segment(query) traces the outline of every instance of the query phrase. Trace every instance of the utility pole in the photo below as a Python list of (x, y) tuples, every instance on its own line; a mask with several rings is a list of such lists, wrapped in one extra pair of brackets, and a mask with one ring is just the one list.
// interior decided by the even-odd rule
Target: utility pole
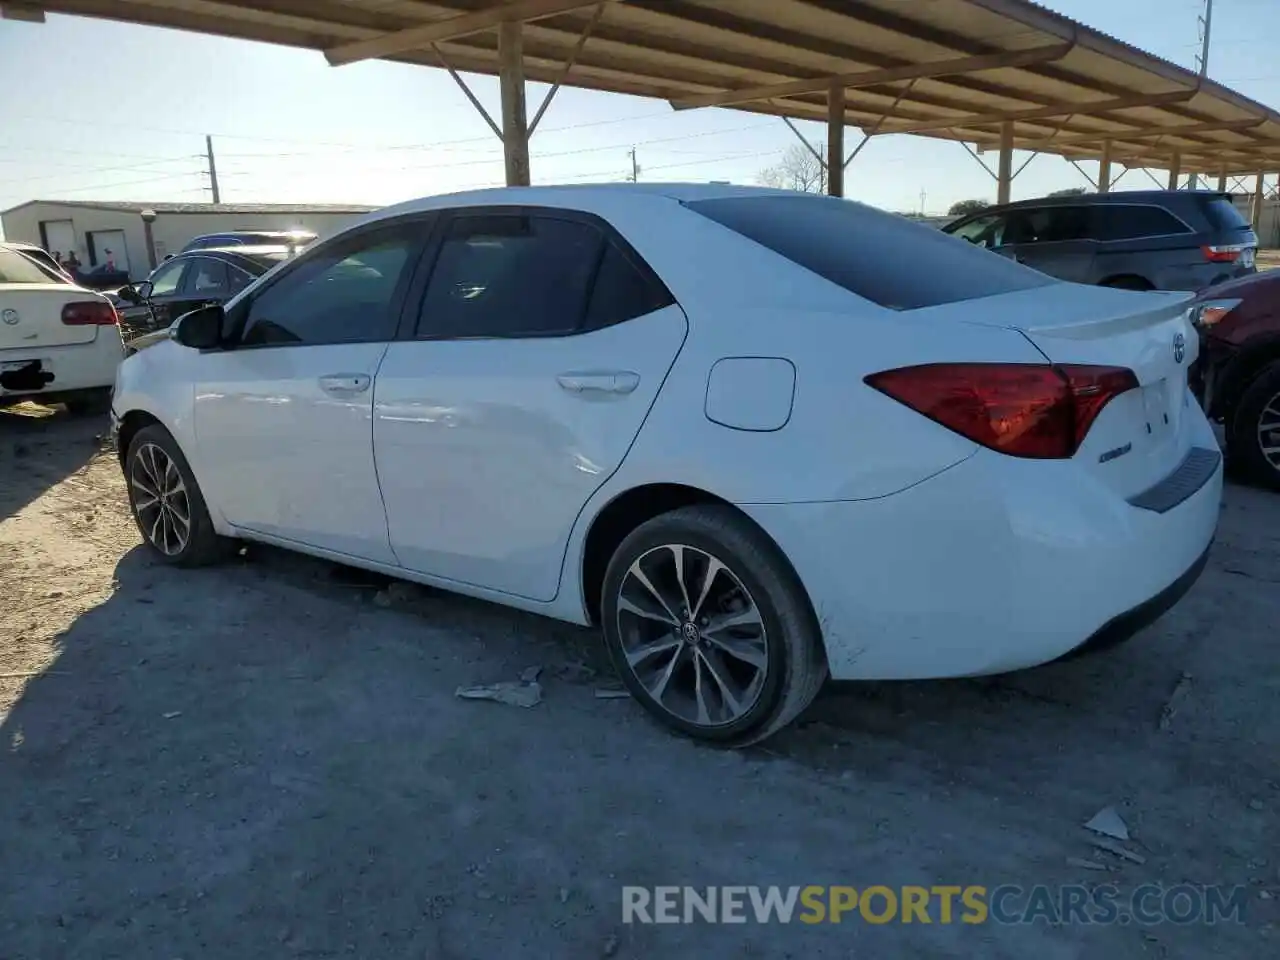
[[(1208, 60), (1211, 31), (1211, 21), (1213, 0), (1205, 0), (1205, 6), (1203, 15), (1197, 19), (1202, 33), (1202, 47), (1198, 59), (1199, 73), (1202, 78), (1207, 78)], [(1194, 190), (1198, 188), (1198, 174), (1193, 171), (1189, 178), (1188, 188)]]
[(637, 159), (637, 151), (634, 146), (629, 152), (632, 170), (627, 179), (631, 182), (638, 182), (638, 177), (641, 169)]
[(212, 202), (216, 204), (221, 203), (219, 186), (217, 176), (214, 153), (211, 135), (206, 135), (206, 150), (208, 166), (208, 171), (211, 184)]
[(920, 197), (920, 214), (923, 218), (925, 211), (925, 203), (927, 194), (925, 189), (922, 188), (919, 195)]

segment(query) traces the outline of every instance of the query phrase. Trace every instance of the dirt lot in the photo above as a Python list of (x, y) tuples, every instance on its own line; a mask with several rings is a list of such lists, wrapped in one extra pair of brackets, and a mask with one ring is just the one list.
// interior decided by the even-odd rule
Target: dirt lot
[[(385, 608), (372, 600), (380, 584), (328, 565), (257, 548), (225, 568), (185, 573), (150, 564), (127, 517), (117, 465), (95, 438), (106, 425), (28, 409), (0, 418), (0, 958), (360, 957), (365, 958), (823, 957), (1000, 958), (1262, 958), (1280, 950), (1280, 496), (1230, 487), (1210, 568), (1188, 599), (1140, 638), (1112, 653), (996, 680), (840, 687), (824, 695), (797, 727), (752, 753), (712, 752), (657, 731), (630, 701), (597, 699), (596, 653), (591, 633), (428, 591)], [(621, 884), (1049, 885), (1079, 883), (1245, 885), (1242, 925), (949, 924), (871, 925), (851, 916), (839, 925), (622, 925)], [(542, 665), (545, 701), (532, 709), (456, 699), (457, 686), (506, 679)], [(1094, 849), (1082, 823), (1105, 805), (1120, 811), (1142, 864)]]

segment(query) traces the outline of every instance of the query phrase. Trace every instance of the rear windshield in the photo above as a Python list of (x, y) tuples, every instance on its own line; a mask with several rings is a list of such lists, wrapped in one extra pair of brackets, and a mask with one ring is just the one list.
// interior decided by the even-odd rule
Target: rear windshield
[(910, 310), (1035, 288), (1056, 282), (1052, 278), (929, 227), (863, 205), (834, 198), (796, 195), (723, 198), (688, 202), (687, 207), (863, 298), (893, 310)]
[(66, 278), (55, 274), (34, 260), (10, 249), (0, 249), (0, 283), (17, 284), (46, 284), (52, 282), (66, 283)]
[(1233, 230), (1250, 229), (1250, 225), (1230, 200), (1224, 197), (1215, 197), (1204, 202), (1203, 207), (1205, 216), (1214, 227), (1225, 230)]
[(291, 257), (288, 251), (282, 250), (269, 252), (251, 253), (240, 252), (238, 255), (258, 265), (263, 272), (278, 263)]

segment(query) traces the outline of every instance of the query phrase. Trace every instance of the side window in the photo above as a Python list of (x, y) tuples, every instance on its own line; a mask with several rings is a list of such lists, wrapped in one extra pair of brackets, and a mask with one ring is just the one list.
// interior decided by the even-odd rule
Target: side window
[(234, 295), (247, 286), (256, 278), (247, 272), (235, 266), (228, 266), (228, 296)]
[(196, 296), (213, 296), (224, 297), (228, 295), (230, 289), (227, 264), (223, 261), (208, 257), (193, 258), (191, 293)]
[(993, 214), (976, 218), (949, 232), (954, 236), (959, 237), (981, 247), (992, 247), (999, 246), (1002, 241), (1003, 227), (1005, 220), (1001, 215)]
[(392, 338), (395, 330), (397, 294), (427, 225), (419, 220), (374, 230), (335, 244), (299, 261), (296, 267), (251, 300), (240, 340), (242, 346), (285, 345), (312, 345), (385, 341)]
[(183, 278), (189, 264), (189, 260), (182, 260), (161, 267), (149, 278), (152, 285), (151, 297), (171, 295), (177, 292), (182, 285)]
[(1155, 206), (1132, 204), (1099, 204), (1093, 211), (1093, 233), (1099, 241), (1114, 241), (1138, 239), (1148, 237), (1188, 233), (1188, 228), (1180, 220), (1167, 211)]
[(443, 239), (421, 307), (417, 336), (424, 339), (520, 337), (564, 334), (579, 331), (585, 319), (589, 286), (599, 263), (604, 243), (603, 233), (588, 224), (550, 217), (509, 214), (456, 217)]
[(667, 290), (644, 274), (612, 243), (606, 243), (588, 303), (585, 324), (588, 329), (597, 329), (638, 317), (662, 308), (674, 302)]
[(1078, 240), (1087, 238), (1089, 234), (1089, 220), (1087, 207), (1079, 206), (1059, 206), (1043, 208), (1032, 218), (1037, 242), (1057, 242)]

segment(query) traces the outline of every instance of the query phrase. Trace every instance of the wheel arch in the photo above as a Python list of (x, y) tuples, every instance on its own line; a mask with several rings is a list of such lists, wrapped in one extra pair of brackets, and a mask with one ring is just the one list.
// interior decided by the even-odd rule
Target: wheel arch
[(1253, 381), (1262, 371), (1273, 363), (1280, 362), (1280, 333), (1258, 341), (1246, 342), (1222, 372), (1220, 378), (1214, 385), (1213, 407), (1209, 412), (1212, 417), (1221, 417), (1229, 428), (1241, 400)]
[[(713, 505), (728, 508), (762, 533), (794, 571), (794, 565), (776, 540), (754, 518), (726, 499), (699, 487), (680, 483), (654, 482), (638, 485), (619, 492), (604, 504), (591, 521), (584, 536), (578, 571), (584, 612), (589, 624), (598, 625), (605, 574), (610, 561), (618, 547), (631, 532), (650, 519), (683, 507), (699, 505)], [(814, 605), (797, 573), (797, 578), (811, 611)]]
[(116, 442), (117, 456), (123, 469), (125, 460), (130, 444), (139, 431), (148, 426), (158, 425), (173, 433), (161, 420), (149, 411), (142, 409), (132, 409), (121, 416), (117, 427)]

